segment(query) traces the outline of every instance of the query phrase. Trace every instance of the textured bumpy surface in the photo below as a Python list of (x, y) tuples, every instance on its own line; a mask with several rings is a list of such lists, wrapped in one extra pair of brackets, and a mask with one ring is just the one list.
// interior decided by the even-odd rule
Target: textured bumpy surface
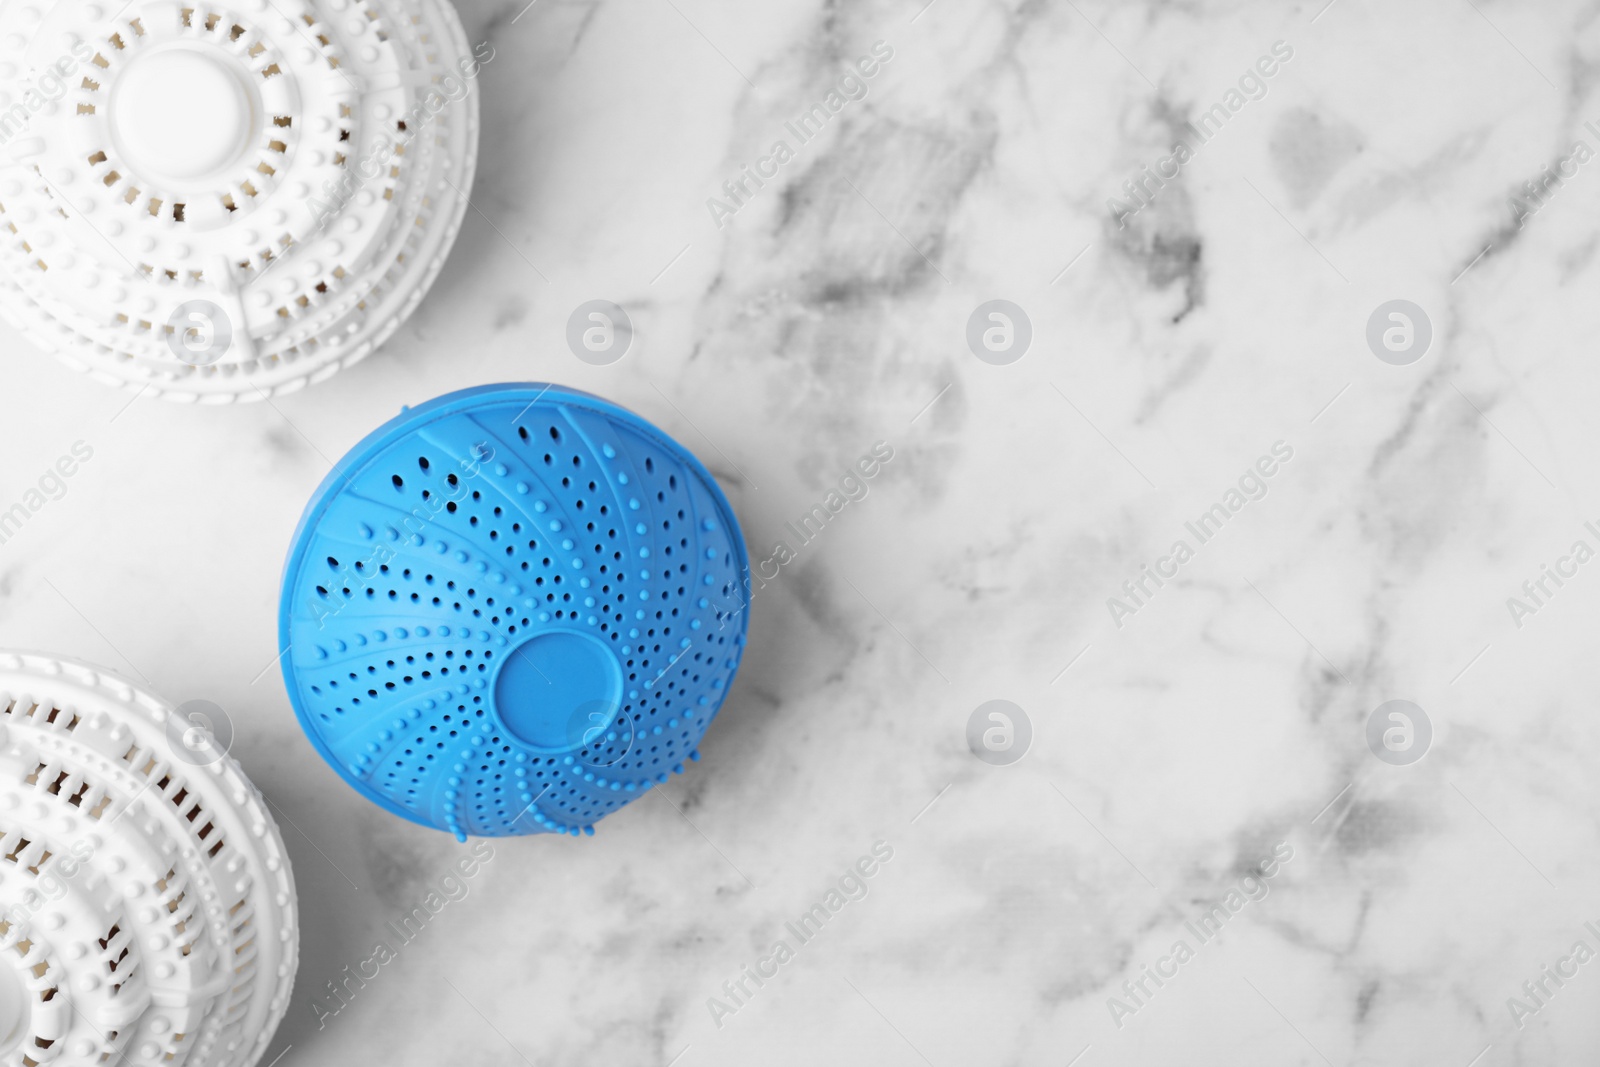
[(438, 273), (466, 211), (477, 147), (479, 58), (472, 54), (455, 10), (444, 0), (239, 0), (231, 4), (149, 2), (90, 4), (21, 0), (0, 11), (0, 310), (41, 347), (103, 380), (180, 400), (222, 403), (282, 393), (321, 380), (366, 356), (410, 314)]
[(259, 1060), (288, 1004), (297, 958), (296, 900), (289, 862), (272, 819), (258, 794), (233, 761), (161, 700), (97, 668), (26, 653), (0, 652), (0, 1050), (5, 1065), (122, 1063), (244, 1067)]
[(507, 385), (455, 393), (403, 414), (358, 445), (332, 472), (309, 506), (291, 552), (283, 588), (281, 624), (286, 682), (303, 725), (326, 759), (359, 790), (389, 810), (460, 836), (579, 832), (681, 769), (721, 706), (741, 656), (746, 630), (747, 556), (735, 516), (710, 475), (687, 451), (638, 416), (586, 394), (540, 385)]

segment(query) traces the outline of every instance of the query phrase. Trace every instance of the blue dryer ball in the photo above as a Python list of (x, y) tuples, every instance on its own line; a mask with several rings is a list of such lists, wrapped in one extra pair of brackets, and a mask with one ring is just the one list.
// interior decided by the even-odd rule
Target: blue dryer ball
[(324, 480), (301, 519), (286, 567), (280, 607), (280, 641), (287, 689), (303, 728), (320, 753), (359, 792), (394, 813), (464, 838), (549, 832), (593, 834), (593, 823), (684, 768), (725, 698), (739, 664), (748, 627), (749, 560), (734, 512), (708, 472), (687, 450), (641, 417), (589, 394), (547, 385), (521, 384), (469, 388), (404, 412), (357, 445)]

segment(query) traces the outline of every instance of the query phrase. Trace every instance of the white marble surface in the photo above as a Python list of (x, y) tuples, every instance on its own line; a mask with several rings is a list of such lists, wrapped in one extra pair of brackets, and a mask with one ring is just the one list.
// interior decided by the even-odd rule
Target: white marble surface
[[(382, 354), (308, 392), (228, 411), (133, 402), (0, 335), (6, 426), (0, 505), (9, 506), (80, 439), (94, 456), (0, 553), (0, 643), (87, 657), (146, 680), (172, 700), (215, 700), (235, 719), (235, 755), (282, 811), (301, 893), (305, 939), (296, 999), (271, 1053), (283, 1063), (772, 1064), (1574, 1064), (1600, 1048), (1600, 963), (1589, 962), (1519, 1029), (1506, 1002), (1600, 926), (1600, 797), (1594, 784), (1600, 563), (1583, 566), (1518, 628), (1506, 602), (1600, 520), (1596, 441), (1600, 161), (1587, 163), (1518, 228), (1507, 200), (1600, 122), (1600, 7), (1557, 0), (1291, 3), (854, 3), (616, 0), (468, 2), (468, 35), (498, 50), (484, 77), (484, 150), (472, 213), (440, 285)], [(335, 458), (402, 404), (475, 383), (554, 379), (628, 403), (699, 450), (730, 492), (757, 558), (877, 439), (897, 458), (757, 602), (741, 679), (691, 773), (605, 822), (596, 838), (502, 840), (459, 900), (322, 1027), (314, 1003), (466, 849), (366, 805), (317, 759), (297, 727), (273, 664), (278, 573), (300, 508)], [(880, 39), (895, 58), (721, 230), (704, 203)], [(1105, 203), (1278, 41), (1294, 55), (1124, 230)], [(1120, 629), (1105, 604), (1280, 439), (1293, 460)], [(879, 840), (894, 853), (852, 902), (720, 1028), (707, 1004)], [(606, 369), (579, 363), (561, 340), (571, 309), (595, 297), (623, 303), (641, 332), (629, 357)], [(1036, 335), (1020, 363), (990, 367), (966, 350), (966, 318), (991, 297), (1025, 307)], [(995, 697), (1022, 705), (1035, 731), (1025, 760), (992, 768), (966, 749), (968, 714)], [(1421, 763), (1391, 767), (1367, 751), (1367, 716), (1394, 697), (1423, 706), (1436, 734)], [(1380, 363), (1363, 338), (1373, 308), (1403, 296), (1432, 317), (1433, 347), (1409, 367)], [(1206, 945), (1185, 927), (1282, 842), (1294, 854)], [(1138, 1003), (1121, 991), (1183, 938), (1195, 956)]]

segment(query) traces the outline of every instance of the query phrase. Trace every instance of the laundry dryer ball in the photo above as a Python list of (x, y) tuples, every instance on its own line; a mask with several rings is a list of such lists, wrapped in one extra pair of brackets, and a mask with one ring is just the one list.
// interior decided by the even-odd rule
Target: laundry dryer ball
[(195, 1067), (247, 1067), (259, 1061), (288, 1005), (297, 959), (296, 897), (288, 857), (264, 800), (225, 751), (228, 730), (215, 730), (217, 714), (175, 707), (119, 677), (89, 665), (32, 653), (0, 652), (0, 1062), (78, 1067), (127, 1063)]
[(403, 413), (358, 444), (328, 475), (305, 512), (288, 558), (280, 606), (282, 665), (291, 700), (316, 750), (360, 793), (396, 814), (461, 837), (593, 832), (594, 823), (682, 769), (726, 699), (746, 641), (749, 567), (734, 511), (709, 473), (684, 447), (634, 413), (596, 397), (554, 385), (485, 386), (445, 396)]
[(478, 131), (478, 73), (493, 51), (471, 48), (449, 0), (233, 0), (228, 2), (15, 0), (0, 9), (0, 311), (36, 345), (104, 381), (175, 400), (222, 403), (271, 397), (324, 379), (368, 355), (413, 311), (438, 273), (462, 222), (473, 177)]

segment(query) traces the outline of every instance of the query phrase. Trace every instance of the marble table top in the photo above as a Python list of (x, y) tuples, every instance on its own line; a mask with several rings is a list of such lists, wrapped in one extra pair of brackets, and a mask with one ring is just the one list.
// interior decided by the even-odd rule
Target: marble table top
[[(295, 1000), (265, 1062), (719, 1065), (1574, 1064), (1600, 1047), (1599, 723), (1588, 703), (1600, 682), (1600, 469), (1594, 470), (1600, 319), (1600, 8), (1574, 2), (885, 2), (466, 0), (467, 33), (496, 53), (480, 79), (484, 151), (460, 243), (422, 308), (375, 357), (307, 391), (232, 408), (188, 408), (99, 386), (0, 331), (7, 428), (0, 510), (38, 490), (60, 456), (90, 453), (0, 549), (0, 643), (93, 659), (181, 700), (213, 700), (235, 723), (234, 755), (279, 809), (300, 890), (303, 937)], [(337, 457), (403, 405), (471, 384), (555, 380), (628, 404), (696, 449), (725, 487), (765, 573), (744, 668), (696, 766), (579, 839), (540, 837), (462, 845), (365, 804), (318, 759), (296, 724), (275, 665), (277, 581), (301, 507)], [(564, 339), (573, 309), (600, 298), (623, 305), (638, 331), (627, 357), (606, 367), (577, 360)], [(409, 940), (393, 926), (435, 892), (445, 902)], [(803, 541), (792, 524), (842, 492), (824, 531)], [(875, 447), (893, 454), (868, 481), (851, 473)]]

